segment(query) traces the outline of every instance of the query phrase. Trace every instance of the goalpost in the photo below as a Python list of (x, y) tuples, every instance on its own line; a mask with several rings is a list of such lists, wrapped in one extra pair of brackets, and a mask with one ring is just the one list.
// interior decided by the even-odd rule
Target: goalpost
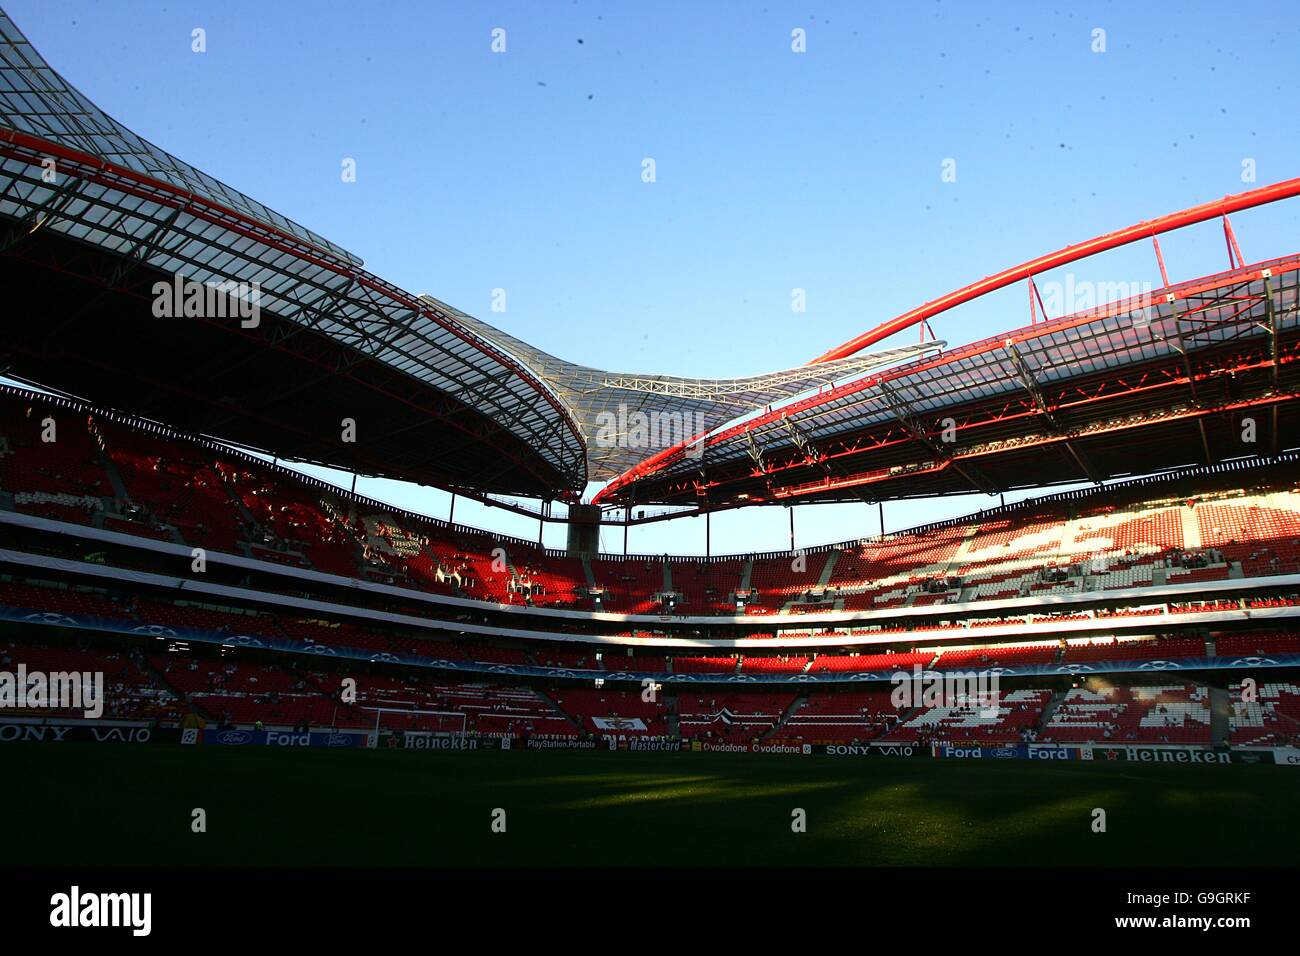
[(444, 734), (462, 737), (466, 736), (467, 730), (467, 723), (466, 714), (461, 711), (447, 711), (404, 708), (361, 706), (362, 710), (373, 710), (376, 714), (374, 730), (377, 739), (380, 729), (380, 725), (384, 714), (389, 713), (400, 714), (410, 716), (435, 716), (441, 718), (452, 718), (446, 722), (451, 726), (458, 718), (459, 725), (458, 729), (442, 728), (431, 731), (415, 731), (416, 733), (435, 734)]

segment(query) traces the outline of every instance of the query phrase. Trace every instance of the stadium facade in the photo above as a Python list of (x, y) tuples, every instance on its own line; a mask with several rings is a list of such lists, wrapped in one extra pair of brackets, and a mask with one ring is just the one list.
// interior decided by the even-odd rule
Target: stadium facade
[[(65, 82), (0, 13), (0, 263), (8, 301), (0, 359), (6, 377), (32, 386), (0, 389), (0, 615), (16, 652), (54, 665), (115, 663), (120, 690), (109, 708), (119, 721), (162, 720), (169, 726), (309, 726), (415, 735), (474, 731), (489, 739), (666, 741), (710, 747), (901, 746), (1079, 747), (1107, 740), (1157, 747), (1289, 749), (1300, 733), (1300, 490), (1296, 477), (1300, 254), (1245, 264), (1227, 214), (1300, 194), (1300, 179), (1211, 203), (1030, 261), (905, 314), (799, 367), (732, 380), (611, 372), (559, 359), (429, 296), (413, 295), (368, 272), (359, 258), (138, 137)], [(920, 497), (1092, 483), (956, 520), (802, 552), (695, 558), (572, 553), (413, 514), (305, 477), (241, 449), (445, 488), (471, 496), (516, 495), (578, 503), (589, 481), (608, 481), (593, 502), (610, 512), (652, 503), (697, 512), (754, 505)], [(1129, 242), (1162, 232), (1222, 217), (1230, 269), (1068, 315), (1047, 316), (1033, 279), (1044, 270)], [(1018, 280), (1030, 287), (1031, 324), (955, 349), (923, 333), (931, 317)], [(1006, 686), (1003, 703), (892, 704), (889, 683), (912, 670), (996, 673)], [(637, 437), (641, 422), (669, 422), (671, 443)], [(920, 342), (863, 352), (918, 324)], [(352, 701), (337, 694), (346, 678), (362, 690)]]

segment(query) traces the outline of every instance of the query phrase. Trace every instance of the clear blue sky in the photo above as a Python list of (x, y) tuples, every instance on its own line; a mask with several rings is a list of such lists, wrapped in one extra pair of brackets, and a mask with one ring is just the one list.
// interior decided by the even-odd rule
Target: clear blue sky
[[(87, 4), (6, 0), (4, 7), (55, 67), (106, 111), (159, 145), (363, 257), (369, 270), (413, 292), (428, 292), (557, 354), (599, 367), (690, 375), (740, 375), (795, 365), (914, 305), (1029, 257), (1186, 206), (1299, 174), (1300, 25), (1294, 4), (971, 3), (693, 2), (342, 3), (242, 2)], [(934, 330), (953, 345), (1027, 323), (1026, 292), (1019, 286), (938, 319)], [(1233, 217), (1248, 262), (1296, 251), (1300, 201)], [(714, 517), (714, 551), (785, 546), (787, 513), (772, 509)], [(1226, 267), (1221, 230), (1209, 223), (1161, 241), (1175, 282)], [(873, 512), (857, 505), (797, 509), (798, 543), (813, 545), (877, 530)], [(1151, 247), (1143, 245), (1071, 266), (1076, 282), (1159, 282)], [(703, 522), (688, 520), (632, 531), (632, 551), (702, 551)], [(885, 506), (891, 528), (983, 506), (983, 499)], [(359, 490), (445, 517), (444, 497), (363, 478)], [(537, 525), (459, 505), (457, 518), (528, 536)], [(791, 314), (791, 289), (807, 290), (807, 313)], [(208, 53), (190, 52), (193, 28), (206, 29)], [(490, 312), (492, 289), (507, 290), (507, 313)], [(340, 163), (355, 158), (358, 182), (341, 182)], [(791, 52), (792, 29), (806, 30), (807, 53)], [(506, 53), (491, 53), (492, 29), (506, 30)], [(657, 183), (641, 181), (643, 158), (656, 160)], [(956, 182), (941, 181), (943, 160), (956, 160)], [(1257, 183), (1242, 182), (1243, 160), (1254, 161)], [(1093, 52), (1096, 28), (1105, 30), (1105, 52)], [(553, 528), (546, 544), (562, 546), (562, 529)]]

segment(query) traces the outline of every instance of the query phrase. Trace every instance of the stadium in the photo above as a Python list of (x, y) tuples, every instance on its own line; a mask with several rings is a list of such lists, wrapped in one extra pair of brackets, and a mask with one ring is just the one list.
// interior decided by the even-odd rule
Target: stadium
[[(1300, 178), (1251, 188), (1039, 255), (878, 323), (845, 343), (820, 342), (763, 375), (710, 378), (611, 371), (560, 358), (429, 294), (409, 292), (367, 270), (359, 257), (136, 135), (80, 92), (0, 13), (0, 251), (7, 329), (0, 347), (0, 672), (101, 675), (100, 691), (70, 703), (24, 677), (0, 682), (0, 740), (10, 772), (38, 782), (17, 845), (52, 864), (763, 865), (1088, 865), (1095, 853), (1095, 807), (1109, 808), (1108, 865), (1283, 865), (1300, 849), (1292, 808), (1300, 756), (1300, 251), (1279, 247), (1247, 263), (1230, 216), (1300, 197)], [(1051, 269), (1144, 245), (1159, 264), (1162, 286), (1064, 312), (1049, 309), (1039, 286)], [(709, 538), (710, 516), (764, 513), (789, 509), (790, 537), (766, 551), (722, 552)], [(1196, 228), (1222, 231), (1223, 271), (1170, 282), (1160, 239)], [(1002, 333), (966, 343), (949, 312), (1011, 286), (1028, 293)], [(835, 543), (796, 548), (793, 507), (855, 505), (864, 519)], [(704, 521), (705, 554), (636, 553), (628, 533), (684, 518)], [(886, 531), (886, 506), (982, 494), (980, 510)], [(450, 494), (446, 518), (357, 492), (357, 475)], [(461, 501), (537, 522), (535, 540), (457, 521)], [(89, 809), (67, 795), (86, 774), (120, 782)], [(195, 845), (190, 808), (202, 806), (220, 836)], [(350, 828), (341, 815), (367, 798), (387, 810)], [(502, 806), (518, 838), (495, 838)]]

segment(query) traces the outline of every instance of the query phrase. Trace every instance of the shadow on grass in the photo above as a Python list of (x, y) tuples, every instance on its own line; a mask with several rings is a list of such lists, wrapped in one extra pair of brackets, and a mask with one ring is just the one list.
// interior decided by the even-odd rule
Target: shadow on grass
[[(19, 859), (33, 864), (194, 865), (1060, 865), (1277, 865), (1296, 858), (1300, 834), (1293, 812), (1298, 779), (1293, 769), (1258, 766), (1162, 766), (1130, 769), (1121, 764), (948, 761), (873, 757), (853, 761), (819, 756), (573, 752), (450, 753), (108, 746), (92, 744), (9, 744), (4, 749), (9, 782), (0, 801), (6, 820), (19, 821), (10, 842)], [(191, 833), (191, 810), (207, 811), (208, 832)], [(1093, 808), (1106, 810), (1107, 832), (1091, 830)], [(506, 811), (506, 833), (491, 832), (493, 809)], [(806, 812), (807, 833), (791, 832), (795, 807)]]

